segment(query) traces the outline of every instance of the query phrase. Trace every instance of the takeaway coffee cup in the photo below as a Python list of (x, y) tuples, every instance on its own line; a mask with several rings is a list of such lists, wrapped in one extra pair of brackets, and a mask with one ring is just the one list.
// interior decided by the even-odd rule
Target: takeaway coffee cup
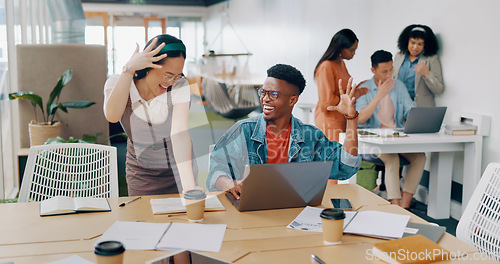
[(202, 190), (194, 189), (187, 191), (184, 195), (184, 197), (186, 204), (187, 217), (190, 222), (200, 222), (202, 221), (204, 217), (205, 203), (206, 195), (204, 191)]
[(337, 244), (341, 243), (343, 232), (343, 226), (345, 215), (344, 211), (340, 209), (324, 209), (320, 215), (322, 223), (323, 234), (324, 244)]
[(104, 241), (99, 243), (95, 247), (94, 252), (96, 255), (98, 264), (123, 264), (123, 257), (125, 249), (122, 243), (118, 241)]

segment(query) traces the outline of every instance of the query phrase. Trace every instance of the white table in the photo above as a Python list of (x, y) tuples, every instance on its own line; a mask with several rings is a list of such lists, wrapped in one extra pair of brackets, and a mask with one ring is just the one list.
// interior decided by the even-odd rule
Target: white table
[(367, 138), (359, 137), (359, 154), (396, 153), (431, 152), (431, 163), (429, 184), (428, 215), (436, 219), (445, 219), (450, 217), (450, 206), (453, 160), (454, 152), (464, 152), (463, 183), (462, 208), (462, 213), (465, 208), (481, 176), (481, 164), (483, 137), (478, 135), (468, 136), (456, 136), (446, 135), (442, 133), (435, 133), (431, 134), (411, 134), (406, 137), (390, 137), (386, 138), (378, 137)]

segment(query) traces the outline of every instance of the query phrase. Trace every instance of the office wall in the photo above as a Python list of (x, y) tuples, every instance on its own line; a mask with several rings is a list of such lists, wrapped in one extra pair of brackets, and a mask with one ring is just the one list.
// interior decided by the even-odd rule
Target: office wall
[[(317, 90), (313, 77), (313, 70), (320, 57), (326, 49), (332, 36), (339, 30), (346, 27), (355, 31), (360, 41), (358, 50), (353, 60), (347, 62), (348, 69), (357, 82), (371, 77), (369, 57), (375, 50), (384, 49), (393, 52), (397, 51), (396, 43), (398, 35), (405, 26), (416, 23), (429, 25), (438, 36), (442, 47), (440, 53), (446, 90), (443, 95), (436, 97), (437, 105), (448, 105), (447, 121), (455, 110), (492, 116), (491, 135), (485, 139), (483, 153), (483, 171), (488, 163), (500, 161), (500, 134), (494, 132), (499, 130), (500, 116), (497, 110), (500, 97), (499, 77), (500, 71), (498, 64), (500, 60), (500, 36), (498, 32), (500, 21), (498, 14), (500, 2), (493, 0), (468, 1), (464, 0), (422, 0), (417, 2), (408, 0), (251, 0), (230, 0), (229, 3), (222, 3), (207, 8), (207, 39), (209, 47), (225, 20), (229, 19), (246, 46), (254, 55), (249, 58), (249, 68), (252, 73), (264, 76), (266, 69), (276, 63), (287, 63), (295, 66), (303, 72), (307, 81), (307, 87), (299, 101), (305, 103), (317, 103)], [(213, 49), (234, 52), (242, 51), (238, 40), (225, 29), (222, 38), (226, 32), (228, 36), (220, 43), (213, 43)], [(461, 170), (455, 170), (454, 181), (461, 182)], [(455, 167), (462, 166), (461, 157), (457, 157)], [(302, 113), (296, 109), (294, 114), (302, 118)]]

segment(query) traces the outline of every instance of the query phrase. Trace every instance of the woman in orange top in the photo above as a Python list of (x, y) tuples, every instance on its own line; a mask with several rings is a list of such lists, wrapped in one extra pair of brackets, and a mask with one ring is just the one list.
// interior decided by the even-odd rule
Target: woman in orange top
[[(345, 85), (351, 77), (346, 68), (344, 60), (349, 60), (354, 57), (358, 44), (358, 39), (352, 30), (348, 29), (342, 29), (334, 35), (326, 51), (319, 61), (314, 72), (318, 90), (318, 95), (319, 99), (315, 111), (315, 125), (331, 140), (338, 141), (339, 133), (346, 131), (346, 120), (343, 114), (330, 110), (329, 106), (334, 106), (338, 104), (340, 99), (339, 94), (339, 80)], [(356, 98), (367, 92), (367, 89), (357, 90)]]

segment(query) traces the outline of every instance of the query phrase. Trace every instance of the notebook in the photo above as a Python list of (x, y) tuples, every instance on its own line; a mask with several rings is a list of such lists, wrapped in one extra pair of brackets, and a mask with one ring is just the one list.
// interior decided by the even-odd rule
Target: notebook
[(395, 264), (418, 263), (420, 264), (425, 263), (430, 263), (448, 259), (450, 253), (434, 242), (422, 235), (415, 235), (413, 236), (396, 239), (383, 242), (375, 243), (372, 251), (372, 255), (381, 260), (388, 263)]
[(312, 162), (272, 163), (267, 164), (247, 165), (244, 172), (246, 176), (243, 182), (240, 198), (237, 201), (231, 193), (226, 193), (227, 197), (239, 211), (248, 211), (285, 208), (302, 207), (309, 205), (314, 206), (321, 204), (323, 196), (332, 167), (334, 161), (316, 161)]
[(402, 131), (407, 134), (416, 133), (434, 133), (439, 132), (444, 118), (447, 107), (412, 107), (409, 113), (403, 130)]

